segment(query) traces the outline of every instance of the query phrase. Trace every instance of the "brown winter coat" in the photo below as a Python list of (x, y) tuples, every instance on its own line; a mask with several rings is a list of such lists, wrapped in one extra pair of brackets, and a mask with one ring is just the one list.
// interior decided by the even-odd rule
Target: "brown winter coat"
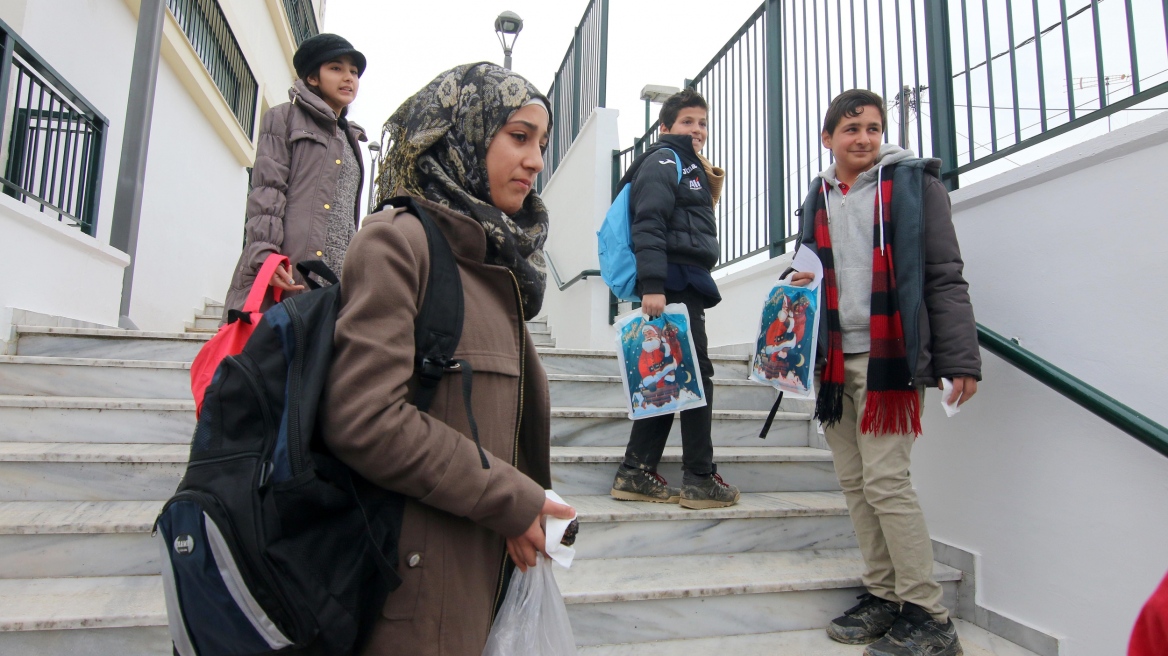
[(473, 413), (491, 468), (484, 470), (470, 432), (458, 374), (449, 374), (441, 382), (429, 413), (421, 413), (409, 403), (414, 385), (414, 323), (429, 270), (429, 252), (422, 226), (413, 215), (392, 209), (369, 216), (349, 247), (343, 274), (342, 299), (335, 335), (335, 354), (327, 393), (325, 439), (332, 452), (369, 480), (416, 500), (407, 503), (399, 546), (402, 586), (389, 596), (364, 654), (409, 654), (413, 656), (476, 656), (482, 652), (501, 591), (501, 576), (506, 556), (504, 536), (520, 536), (539, 515), (550, 481), (549, 447), (550, 413), (547, 379), (521, 315), (517, 283), (508, 268), (484, 264), (487, 238), (479, 222), (427, 201), (420, 201), (450, 242), (461, 274), (465, 307), (464, 327), (455, 356), (473, 365)]
[[(335, 112), (300, 79), (288, 90), (291, 102), (271, 108), (262, 120), (246, 209), (245, 243), (225, 301), (224, 321), (229, 310), (242, 308), (259, 268), (270, 253), (280, 253), (289, 257), (296, 282), (303, 285), (304, 279), (294, 266), (300, 261), (323, 258), (329, 210), (337, 188), (344, 148), (352, 148), (364, 177), (363, 163), (358, 143), (367, 140), (363, 128), (349, 121), (347, 131), (339, 131)], [(354, 209), (354, 225), (360, 224), (360, 187)]]

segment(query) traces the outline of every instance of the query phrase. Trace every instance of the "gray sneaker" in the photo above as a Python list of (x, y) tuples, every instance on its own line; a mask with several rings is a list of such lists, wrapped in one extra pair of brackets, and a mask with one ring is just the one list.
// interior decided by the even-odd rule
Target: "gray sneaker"
[(708, 478), (697, 484), (685, 484), (682, 488), (680, 506), (691, 509), (703, 509), (727, 507), (736, 504), (741, 496), (737, 487), (726, 484), (718, 474), (714, 473)]
[(827, 635), (836, 642), (855, 645), (872, 643), (885, 635), (895, 622), (900, 612), (900, 604), (877, 597), (867, 592), (857, 597), (861, 602), (849, 609), (841, 616), (834, 619), (826, 629)]
[(668, 486), (666, 480), (657, 473), (634, 468), (627, 468), (623, 465), (618, 468), (610, 493), (613, 498), (620, 500), (653, 502), (658, 503), (678, 503), (681, 494), (679, 488)]
[(944, 625), (938, 622), (922, 608), (909, 602), (905, 602), (898, 618), (884, 637), (868, 646), (864, 652), (864, 656), (963, 656), (963, 651), (952, 619), (947, 619)]

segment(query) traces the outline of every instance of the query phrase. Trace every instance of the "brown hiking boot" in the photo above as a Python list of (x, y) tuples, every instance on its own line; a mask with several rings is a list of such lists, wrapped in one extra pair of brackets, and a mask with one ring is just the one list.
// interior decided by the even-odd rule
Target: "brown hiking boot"
[(703, 509), (727, 507), (735, 504), (739, 501), (740, 493), (737, 487), (725, 483), (718, 473), (713, 473), (710, 477), (697, 484), (685, 484), (682, 490), (680, 504), (683, 507), (691, 509)]
[(668, 486), (666, 480), (657, 473), (635, 468), (627, 468), (623, 464), (618, 469), (610, 493), (613, 498), (620, 500), (653, 502), (658, 503), (678, 503), (681, 494), (678, 488)]

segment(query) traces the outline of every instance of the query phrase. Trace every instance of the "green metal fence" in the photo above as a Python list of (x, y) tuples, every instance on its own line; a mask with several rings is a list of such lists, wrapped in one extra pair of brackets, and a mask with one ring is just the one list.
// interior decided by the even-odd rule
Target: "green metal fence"
[(542, 190), (560, 164), (584, 123), (595, 108), (605, 106), (606, 96), (609, 0), (591, 0), (575, 30), (573, 39), (555, 75), (553, 83), (547, 93), (551, 106), (553, 124), (545, 159), (545, 168), (537, 180), (537, 189)]
[(95, 236), (106, 140), (109, 126), (108, 120), (7, 25), (0, 20), (0, 125), (8, 130), (3, 175), (0, 179), (0, 191), (22, 202), (38, 207), (42, 213), (56, 214), (59, 221), (77, 226), (85, 234)]
[(286, 15), (289, 21), (293, 35), (298, 47), (306, 39), (318, 34), (319, 30), (313, 6), (312, 0), (283, 0)]
[[(831, 163), (831, 155), (820, 143), (821, 119), (831, 99), (843, 90), (860, 87), (882, 94), (889, 112), (885, 139), (942, 161), (942, 174), (952, 189), (961, 175), (1029, 147), (1137, 105), (1168, 91), (1168, 2), (1077, 0), (771, 0), (763, 2), (705, 67), (686, 83), (698, 89), (710, 103), (710, 133), (705, 153), (712, 162), (728, 169), (727, 185), (716, 211), (722, 251), (719, 268), (755, 256), (781, 254), (798, 230), (796, 213), (810, 180)], [(657, 124), (630, 147), (614, 154), (614, 183), (640, 153), (657, 138)]]
[(258, 84), (219, 5), (218, 0), (167, 0), (167, 6), (190, 42), (249, 139), (254, 135), (258, 94)]

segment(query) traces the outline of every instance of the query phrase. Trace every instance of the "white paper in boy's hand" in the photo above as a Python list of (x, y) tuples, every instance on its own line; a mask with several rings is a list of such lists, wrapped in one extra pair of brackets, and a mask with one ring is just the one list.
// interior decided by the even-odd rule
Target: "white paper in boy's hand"
[(790, 266), (796, 271), (803, 272), (809, 272), (814, 274), (814, 279), (807, 285), (807, 289), (814, 290), (820, 285), (823, 275), (823, 269), (822, 262), (816, 254), (808, 248), (800, 248), (795, 254)]
[(960, 396), (953, 393), (954, 384), (952, 380), (947, 378), (941, 378), (941, 386), (942, 396), (941, 394), (942, 405), (947, 417), (952, 417), (961, 411), (958, 406), (959, 398), (948, 398), (951, 396), (958, 397)]
[[(571, 568), (576, 549), (560, 544), (565, 532), (572, 519), (562, 519), (547, 515), (545, 522), (545, 551), (550, 558), (565, 568)], [(545, 490), (546, 498), (560, 504), (568, 505), (558, 494), (551, 490)]]

